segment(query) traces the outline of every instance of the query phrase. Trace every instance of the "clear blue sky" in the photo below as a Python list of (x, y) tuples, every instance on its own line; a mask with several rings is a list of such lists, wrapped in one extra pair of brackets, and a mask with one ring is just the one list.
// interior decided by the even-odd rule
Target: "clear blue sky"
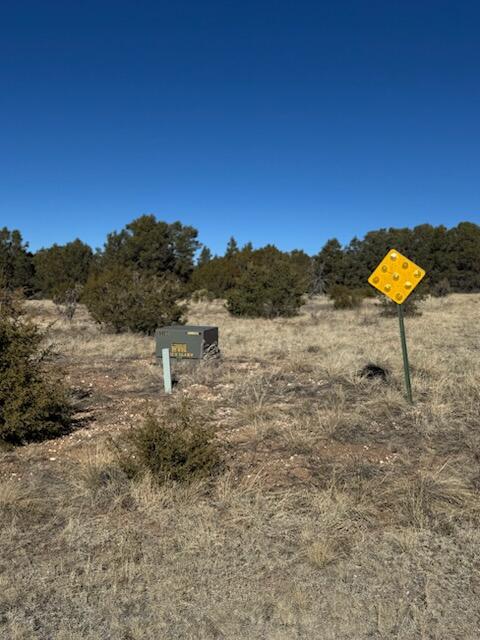
[(138, 215), (151, 212), (168, 221), (178, 220), (198, 227), (201, 241), (220, 253), (232, 233), (241, 244), (251, 239), (256, 247), (272, 241), (282, 249), (303, 248), (312, 254), (334, 235), (343, 242), (380, 226), (411, 226), (425, 222), (451, 226), (462, 220), (480, 221), (480, 3), (442, 0), (317, 1), (214, 1), (34, 1), (0, 2), (0, 226), (19, 228), (33, 249), (79, 237), (94, 246), (101, 246), (107, 232), (119, 228)]

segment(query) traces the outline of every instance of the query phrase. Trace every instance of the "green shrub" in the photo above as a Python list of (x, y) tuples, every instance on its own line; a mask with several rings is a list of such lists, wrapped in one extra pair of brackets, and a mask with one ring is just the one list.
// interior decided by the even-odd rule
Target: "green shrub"
[(115, 266), (123, 266), (146, 274), (160, 276), (166, 273), (174, 275), (182, 282), (187, 282), (193, 270), (193, 257), (200, 244), (196, 239), (198, 234), (197, 230), (190, 226), (184, 226), (178, 221), (170, 223), (159, 220), (153, 215), (142, 215), (129, 223), (119, 232), (109, 233), (99, 258), (102, 270), (111, 268)]
[(84, 288), (82, 299), (94, 319), (115, 332), (131, 331), (149, 334), (153, 333), (157, 327), (166, 324), (181, 322), (185, 307), (177, 303), (182, 294), (181, 287), (176, 280), (169, 276), (161, 277), (136, 272), (126, 267), (117, 266), (105, 271), (91, 275)]
[(189, 290), (193, 292), (199, 290), (207, 290), (213, 293), (214, 297), (219, 298), (225, 297), (226, 293), (235, 285), (235, 279), (240, 275), (240, 258), (236, 255), (230, 258), (224, 257), (217, 257), (213, 258), (207, 262), (199, 265), (193, 271), (189, 285)]
[(337, 284), (330, 287), (328, 294), (333, 301), (335, 309), (352, 309), (360, 307), (365, 296), (364, 290), (360, 289), (353, 289), (343, 285)]
[(187, 483), (199, 479), (205, 479), (215, 474), (221, 468), (221, 458), (218, 446), (214, 439), (214, 433), (205, 423), (205, 418), (193, 410), (189, 403), (184, 401), (171, 407), (161, 419), (149, 414), (141, 427), (132, 429), (123, 437), (118, 446), (120, 467), (130, 478), (149, 472), (158, 483), (170, 481)]
[(45, 335), (31, 322), (24, 318), (19, 303), (9, 296), (2, 295), (0, 306), (0, 441), (15, 444), (20, 444), (30, 441), (36, 441), (59, 435), (67, 431), (72, 412), (67, 393), (60, 379), (60, 373), (52, 368), (52, 353), (41, 345)]
[(10, 230), (5, 227), (0, 229), (0, 279), (2, 286), (12, 291), (17, 290), (23, 290), (25, 294), (31, 295), (33, 288), (33, 274), (34, 272), (31, 253), (28, 250), (28, 243), (24, 243), (21, 233), (17, 230)]
[(34, 282), (36, 291), (43, 297), (53, 298), (60, 291), (73, 290), (77, 286), (85, 284), (95, 260), (92, 248), (77, 239), (62, 246), (55, 244), (48, 248), (41, 249), (34, 255), (33, 260), (35, 271)]
[(257, 262), (249, 263), (241, 275), (237, 278), (234, 288), (227, 293), (227, 309), (234, 316), (271, 318), (295, 316), (303, 302), (303, 290), (297, 274), (287, 258), (279, 257), (274, 257), (269, 264)]

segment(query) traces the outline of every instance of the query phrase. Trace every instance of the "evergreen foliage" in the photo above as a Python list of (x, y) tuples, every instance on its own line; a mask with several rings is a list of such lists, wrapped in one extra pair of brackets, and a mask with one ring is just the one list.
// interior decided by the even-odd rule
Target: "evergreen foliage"
[(197, 262), (197, 266), (201, 266), (206, 264), (210, 262), (212, 258), (212, 255), (210, 250), (208, 247), (204, 246), (201, 251)]
[(216, 257), (204, 264), (200, 265), (193, 271), (189, 285), (190, 291), (203, 290), (205, 289), (213, 294), (214, 298), (223, 298), (227, 296), (228, 291), (234, 287), (236, 279), (240, 275), (245, 258), (243, 252), (229, 258), (225, 257)]
[(404, 228), (381, 229), (367, 233), (362, 241), (355, 238), (343, 249), (336, 239), (328, 241), (321, 251), (313, 258), (317, 269), (322, 268), (328, 286), (335, 284), (344, 284), (350, 287), (363, 287), (370, 274), (390, 248), (395, 248), (425, 269), (427, 273), (425, 281), (428, 286), (432, 287), (446, 278), (454, 292), (467, 292), (480, 291), (480, 226), (469, 222), (463, 222), (450, 230), (443, 226), (434, 227), (428, 224), (420, 225), (412, 229)]
[(239, 250), (238, 244), (234, 237), (232, 236), (229, 240), (229, 241), (226, 248), (225, 255), (226, 258), (230, 258), (238, 254)]
[(91, 275), (85, 286), (82, 298), (93, 318), (115, 332), (129, 331), (152, 334), (158, 326), (180, 322), (185, 309), (178, 302), (182, 294), (182, 290), (178, 282), (171, 276), (157, 276), (138, 272), (123, 266), (115, 266), (107, 270)]
[(303, 283), (289, 257), (283, 254), (273, 246), (268, 246), (263, 249), (252, 252), (241, 273), (235, 280), (234, 285), (227, 293), (227, 308), (232, 315), (250, 317), (276, 318), (280, 316), (287, 317), (296, 315), (302, 303), (304, 291)]
[(102, 255), (101, 264), (101, 269), (109, 269), (115, 266), (121, 266), (130, 268), (136, 271), (155, 276), (161, 276), (169, 273), (174, 275), (184, 282), (188, 280), (193, 269), (193, 260), (195, 252), (200, 246), (197, 240), (198, 231), (192, 227), (183, 225), (179, 222), (169, 223), (157, 220), (154, 215), (144, 215), (134, 220), (118, 233), (114, 231), (108, 235)]
[(59, 373), (52, 367), (52, 352), (42, 346), (44, 335), (37, 326), (23, 317), (21, 306), (15, 296), (3, 289), (1, 293), (0, 310), (0, 441), (17, 444), (54, 437), (66, 432), (69, 426), (72, 412), (66, 390), (61, 381)]
[(307, 293), (311, 294), (314, 293), (314, 266), (312, 258), (302, 250), (293, 250), (288, 255), (289, 262), (296, 275), (299, 285), (303, 293)]
[(334, 304), (334, 309), (352, 309), (360, 307), (365, 296), (363, 291), (360, 289), (353, 289), (340, 284), (336, 284), (329, 288), (329, 293), (328, 293)]
[(324, 293), (331, 287), (337, 284), (343, 284), (344, 276), (346, 270), (345, 263), (345, 257), (341, 246), (338, 240), (335, 238), (327, 241), (322, 249), (313, 259), (313, 271), (315, 282), (315, 293)]
[(446, 232), (446, 254), (442, 258), (435, 283), (443, 277), (448, 279), (453, 291), (464, 292), (480, 291), (480, 226), (469, 222), (463, 222)]
[[(239, 283), (248, 279), (246, 271), (255, 267), (264, 274), (270, 268), (275, 271), (277, 263), (262, 263), (260, 256), (271, 247), (254, 250), (250, 242), (240, 249), (234, 237), (230, 237), (224, 257), (213, 257), (208, 247), (203, 247), (195, 266), (193, 257), (199, 246), (196, 229), (177, 222), (171, 224), (158, 220), (152, 215), (144, 215), (134, 220), (119, 232), (109, 233), (103, 250), (94, 255), (90, 248), (78, 239), (63, 246), (55, 245), (31, 255), (18, 230), (0, 229), (0, 273), (9, 289), (22, 288), (28, 296), (34, 293), (59, 300), (87, 280), (92, 272), (97, 277), (120, 266), (142, 275), (162, 277), (170, 274), (184, 284), (187, 292), (207, 290), (209, 297), (227, 298)], [(328, 240), (319, 252), (311, 258), (304, 251), (278, 252), (290, 266), (287, 271), (295, 271), (296, 288), (307, 294), (327, 293), (336, 285), (343, 285), (351, 289), (364, 289), (369, 275), (389, 249), (396, 248), (424, 268), (427, 273), (423, 287), (440, 296), (442, 291), (463, 292), (480, 291), (480, 226), (470, 222), (463, 222), (452, 228), (425, 224), (412, 228), (389, 228), (368, 232), (363, 239), (353, 238), (344, 248), (336, 238)]]
[(92, 249), (80, 240), (76, 239), (72, 242), (62, 245), (54, 245), (49, 248), (39, 250), (34, 256), (35, 276), (34, 280), (35, 288), (42, 296), (52, 298), (62, 296), (82, 285), (87, 281), (94, 259)]
[(33, 289), (33, 269), (32, 256), (28, 251), (28, 243), (24, 243), (21, 234), (18, 230), (10, 230), (4, 227), (0, 231), (0, 278), (3, 286), (12, 291), (19, 289), (23, 290), (26, 295), (31, 294)]

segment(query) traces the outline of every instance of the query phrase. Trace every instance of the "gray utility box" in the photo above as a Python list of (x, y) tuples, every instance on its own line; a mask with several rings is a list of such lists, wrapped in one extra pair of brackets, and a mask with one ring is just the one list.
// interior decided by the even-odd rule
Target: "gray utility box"
[(156, 342), (156, 354), (157, 360), (161, 360), (162, 356), (162, 349), (168, 348), (170, 352), (170, 357), (180, 359), (202, 359), (207, 356), (218, 354), (218, 327), (208, 326), (184, 325), (172, 325), (174, 326), (161, 327), (157, 329), (155, 334)]

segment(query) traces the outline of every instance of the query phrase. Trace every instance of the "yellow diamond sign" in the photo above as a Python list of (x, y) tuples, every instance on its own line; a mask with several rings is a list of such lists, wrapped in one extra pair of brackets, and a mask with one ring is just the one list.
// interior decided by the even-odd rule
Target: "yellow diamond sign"
[(368, 282), (385, 295), (398, 304), (402, 304), (423, 278), (426, 272), (420, 267), (394, 249), (391, 249), (378, 266), (369, 277)]

